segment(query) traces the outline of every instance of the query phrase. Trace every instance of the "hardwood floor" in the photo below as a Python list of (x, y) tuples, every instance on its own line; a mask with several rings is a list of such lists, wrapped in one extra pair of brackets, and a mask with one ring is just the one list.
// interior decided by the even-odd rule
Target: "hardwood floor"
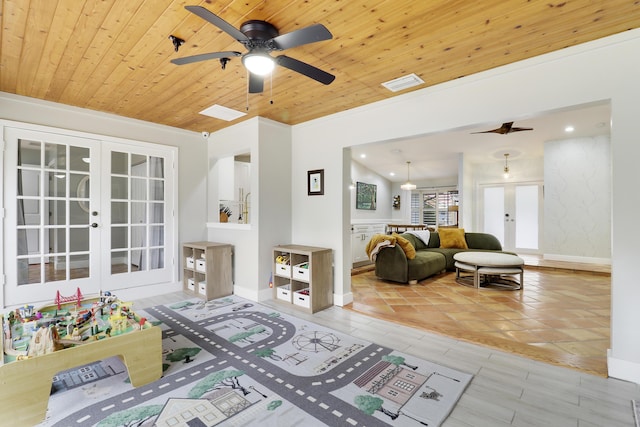
[(606, 352), (610, 344), (610, 266), (546, 261), (534, 256), (522, 256), (525, 260), (524, 288), (520, 291), (469, 288), (455, 282), (455, 273), (450, 272), (429, 278), (410, 286), (377, 279), (370, 266), (353, 270), (352, 283), (354, 302), (344, 308), (382, 319), (466, 341), (491, 347), (537, 360), (607, 377)]

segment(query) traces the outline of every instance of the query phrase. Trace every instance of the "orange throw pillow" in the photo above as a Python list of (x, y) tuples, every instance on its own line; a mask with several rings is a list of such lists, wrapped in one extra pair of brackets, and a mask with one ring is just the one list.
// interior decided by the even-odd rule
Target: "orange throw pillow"
[(396, 238), (396, 243), (401, 247), (405, 254), (408, 260), (409, 259), (414, 259), (416, 255), (416, 253), (415, 249), (409, 240), (394, 232), (392, 236)]
[(437, 230), (440, 238), (440, 248), (449, 248), (468, 249), (465, 238), (465, 230), (462, 228), (445, 228)]

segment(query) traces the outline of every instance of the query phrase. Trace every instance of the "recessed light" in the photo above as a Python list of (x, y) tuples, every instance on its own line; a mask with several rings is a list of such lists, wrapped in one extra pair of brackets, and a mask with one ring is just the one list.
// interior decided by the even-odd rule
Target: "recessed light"
[(395, 176), (395, 173), (394, 172), (390, 172), (389, 175), (391, 176)]
[(366, 158), (366, 154), (362, 154), (361, 153), (360, 158)]
[(565, 130), (565, 132), (569, 133), (574, 131), (576, 129), (573, 126), (569, 125), (570, 126), (566, 126), (564, 130)]

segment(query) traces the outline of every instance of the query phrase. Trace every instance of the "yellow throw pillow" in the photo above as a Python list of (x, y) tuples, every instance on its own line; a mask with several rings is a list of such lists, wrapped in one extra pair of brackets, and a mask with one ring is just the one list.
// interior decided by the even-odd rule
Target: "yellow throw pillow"
[(440, 241), (440, 248), (449, 248), (468, 249), (465, 238), (465, 230), (462, 228), (443, 228), (438, 230)]
[(395, 237), (396, 241), (397, 244), (401, 247), (405, 254), (408, 260), (409, 259), (414, 259), (416, 255), (416, 253), (415, 249), (409, 240), (396, 233), (393, 233), (392, 237)]

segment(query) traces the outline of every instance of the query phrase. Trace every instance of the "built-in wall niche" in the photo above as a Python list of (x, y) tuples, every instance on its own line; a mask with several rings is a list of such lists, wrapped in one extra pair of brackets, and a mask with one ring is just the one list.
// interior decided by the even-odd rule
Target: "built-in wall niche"
[(232, 156), (221, 158), (217, 160), (218, 186), (218, 194), (219, 222), (224, 223), (250, 224), (250, 213), (251, 205), (250, 201), (251, 193), (251, 157), (250, 153), (243, 153)]

